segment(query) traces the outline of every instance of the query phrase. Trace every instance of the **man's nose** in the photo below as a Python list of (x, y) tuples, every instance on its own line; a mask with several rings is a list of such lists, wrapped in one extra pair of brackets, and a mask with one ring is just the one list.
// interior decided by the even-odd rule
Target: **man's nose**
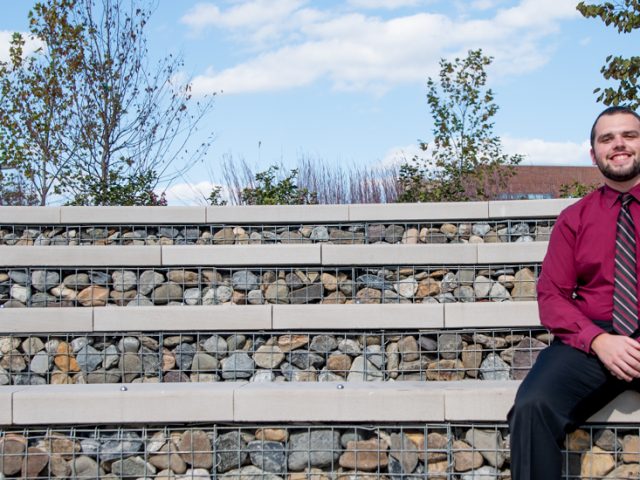
[(623, 148), (626, 146), (625, 143), (624, 139), (622, 135), (615, 135), (613, 141), (613, 147), (616, 148)]

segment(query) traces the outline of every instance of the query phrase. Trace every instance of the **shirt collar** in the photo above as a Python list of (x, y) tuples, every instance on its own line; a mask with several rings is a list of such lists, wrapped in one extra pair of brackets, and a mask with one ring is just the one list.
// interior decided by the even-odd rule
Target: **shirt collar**
[[(603, 199), (605, 203), (609, 208), (613, 207), (620, 196), (621, 192), (614, 189), (605, 184), (603, 187), (602, 193)], [(640, 184), (633, 187), (633, 188), (627, 192), (632, 195), (636, 201), (636, 202), (640, 202)]]

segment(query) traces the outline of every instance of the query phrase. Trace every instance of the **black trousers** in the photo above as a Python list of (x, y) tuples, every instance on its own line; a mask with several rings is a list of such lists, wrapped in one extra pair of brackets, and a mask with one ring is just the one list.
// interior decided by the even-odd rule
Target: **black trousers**
[(640, 381), (629, 383), (619, 380), (612, 376), (596, 356), (587, 354), (557, 340), (541, 352), (533, 367), (519, 388), (514, 405), (508, 414), (511, 448), (511, 471), (513, 480), (561, 480), (562, 470), (562, 458), (561, 449), (566, 433), (571, 432), (620, 393), (628, 389), (640, 390)]

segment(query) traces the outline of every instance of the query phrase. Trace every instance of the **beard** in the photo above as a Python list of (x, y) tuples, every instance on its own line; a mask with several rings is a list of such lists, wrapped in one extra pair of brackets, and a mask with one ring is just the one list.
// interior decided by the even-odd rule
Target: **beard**
[(601, 173), (608, 179), (618, 182), (625, 182), (634, 179), (640, 175), (640, 159), (636, 155), (632, 163), (622, 169), (615, 169), (611, 165), (604, 162), (599, 158), (596, 157), (596, 164)]

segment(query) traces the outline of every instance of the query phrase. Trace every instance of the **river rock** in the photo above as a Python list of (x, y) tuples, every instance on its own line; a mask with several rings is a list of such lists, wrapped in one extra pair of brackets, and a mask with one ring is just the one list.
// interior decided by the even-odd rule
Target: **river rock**
[(341, 467), (360, 471), (376, 471), (385, 467), (388, 465), (388, 454), (387, 456), (388, 445), (382, 440), (373, 438), (369, 440), (355, 441), (349, 441), (345, 450), (339, 458), (339, 464)]
[(77, 295), (76, 300), (81, 304), (86, 307), (93, 306), (103, 306), (107, 303), (109, 296), (109, 289), (105, 287), (98, 286), (92, 285), (80, 291)]
[(312, 339), (309, 348), (312, 350), (322, 354), (325, 354), (335, 350), (337, 347), (337, 342), (334, 336), (330, 335), (315, 335)]
[(247, 449), (247, 445), (239, 432), (235, 431), (230, 432), (219, 435), (215, 442), (217, 472), (222, 473), (238, 468), (245, 463), (248, 457)]
[(438, 335), (438, 344), (437, 348), (441, 358), (444, 359), (457, 359), (462, 349), (462, 337), (458, 334), (453, 334), (446, 333)]
[(471, 445), (464, 441), (460, 440), (454, 440), (452, 444), (453, 449), (454, 469), (457, 472), (465, 472), (479, 468), (483, 465), (483, 458), (481, 454), (471, 448)]
[(500, 357), (500, 356), (494, 353), (489, 353), (480, 366), (480, 376), (485, 380), (510, 380), (510, 370), (509, 365), (504, 362)]
[(222, 359), (221, 363), (222, 371), (222, 378), (229, 380), (236, 380), (251, 377), (255, 368), (255, 364), (252, 358), (247, 354), (243, 352), (231, 354), (229, 357)]
[(76, 354), (76, 359), (79, 366), (82, 371), (86, 373), (94, 371), (102, 362), (102, 354), (96, 349), (90, 345), (86, 344)]
[(186, 430), (180, 437), (178, 443), (178, 447), (181, 456), (184, 461), (193, 468), (201, 468), (210, 469), (213, 465), (213, 451), (212, 444), (207, 433), (201, 430)]
[(152, 295), (152, 300), (154, 304), (166, 304), (173, 301), (181, 302), (183, 298), (183, 290), (181, 286), (175, 283), (167, 282), (159, 286), (154, 289)]
[(330, 466), (339, 458), (341, 449), (340, 444), (340, 433), (335, 430), (311, 430), (311, 431), (290, 434), (289, 445), (288, 467), (290, 471), (301, 471), (308, 466), (321, 468)]
[(535, 300), (536, 296), (536, 285), (534, 272), (528, 268), (524, 268), (516, 272), (513, 284), (514, 285), (511, 294), (512, 301), (528, 301)]
[(486, 430), (475, 428), (471, 428), (466, 433), (465, 440), (477, 450), (489, 464), (498, 469), (502, 467), (506, 460), (506, 456), (502, 450), (504, 441), (500, 432), (496, 430)]
[(611, 472), (616, 466), (615, 458), (609, 453), (594, 445), (591, 450), (583, 454), (581, 461), (581, 465), (580, 472), (581, 478), (600, 478)]
[(130, 270), (117, 270), (112, 273), (113, 285), (113, 289), (116, 291), (122, 292), (134, 289), (137, 286), (138, 280), (137, 276), (135, 272)]
[(283, 444), (279, 442), (273, 441), (256, 440), (248, 443), (247, 448), (251, 462), (254, 466), (258, 467), (263, 471), (279, 474), (285, 472), (286, 468), (286, 450)]
[(269, 369), (275, 368), (284, 360), (285, 356), (281, 349), (276, 345), (263, 345), (257, 349), (253, 356), (253, 360), (258, 367)]
[(143, 295), (147, 295), (151, 293), (155, 287), (161, 284), (166, 280), (163, 274), (152, 270), (145, 270), (140, 276), (138, 286), (138, 292)]
[(514, 352), (511, 369), (512, 371), (512, 376), (514, 380), (522, 380), (528, 373), (540, 353), (547, 345), (536, 339), (530, 337), (526, 337), (514, 348)]
[(31, 276), (31, 283), (34, 288), (42, 292), (44, 292), (58, 285), (60, 281), (60, 276), (58, 272), (54, 271), (38, 270), (33, 270)]
[(167, 277), (168, 281), (181, 285), (183, 287), (195, 287), (199, 286), (200, 280), (200, 276), (197, 272), (188, 270), (178, 269), (180, 270), (172, 270), (167, 273)]
[(401, 468), (401, 474), (410, 475), (415, 469), (419, 462), (417, 447), (406, 434), (402, 433), (400, 434), (392, 433), (390, 437), (391, 447), (389, 455), (399, 461)]
[(31, 288), (23, 286), (19, 284), (12, 284), (10, 291), (11, 298), (12, 298), (24, 304), (28, 302), (31, 296)]
[(4, 475), (13, 475), (17, 473), (21, 470), (27, 448), (27, 439), (21, 435), (15, 434), (8, 434), (0, 439), (0, 452), (3, 452), (0, 456), (0, 472)]
[(134, 456), (114, 461), (111, 465), (111, 472), (121, 478), (150, 478), (157, 472), (156, 468), (151, 464), (147, 462), (142, 458), (138, 456)]
[(288, 287), (285, 280), (277, 280), (268, 286), (265, 292), (265, 298), (267, 302), (277, 304), (284, 304), (288, 303), (289, 288)]

